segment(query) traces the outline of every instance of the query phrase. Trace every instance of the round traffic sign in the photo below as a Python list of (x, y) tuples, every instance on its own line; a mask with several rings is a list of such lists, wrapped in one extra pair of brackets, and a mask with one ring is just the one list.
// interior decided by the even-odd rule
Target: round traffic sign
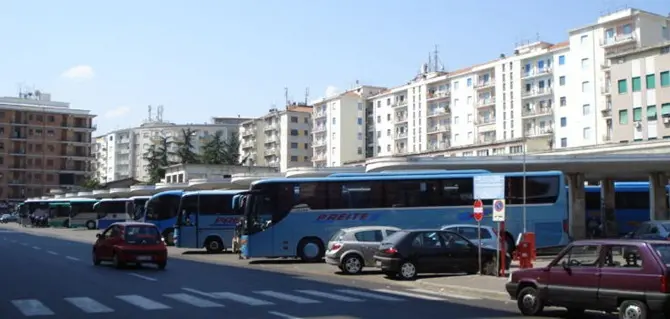
[(473, 205), (473, 218), (478, 222), (480, 222), (483, 218), (484, 214), (483, 207), (483, 202), (480, 200), (476, 200)]
[(504, 205), (502, 201), (496, 201), (494, 205), (494, 209), (498, 212), (502, 211), (504, 209)]

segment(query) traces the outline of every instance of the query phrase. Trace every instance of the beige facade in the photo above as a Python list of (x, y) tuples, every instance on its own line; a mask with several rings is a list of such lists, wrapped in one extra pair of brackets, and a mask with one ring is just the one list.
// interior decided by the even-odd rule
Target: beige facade
[(612, 83), (611, 90), (605, 94), (611, 95), (611, 106), (607, 105), (602, 112), (607, 121), (607, 129), (605, 138), (615, 143), (662, 139), (670, 139), (670, 41), (661, 44), (609, 55), (610, 62), (609, 73)]

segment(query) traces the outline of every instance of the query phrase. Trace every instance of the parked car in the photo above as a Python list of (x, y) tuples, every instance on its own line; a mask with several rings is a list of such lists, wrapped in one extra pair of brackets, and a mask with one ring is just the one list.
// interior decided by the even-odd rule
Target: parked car
[[(406, 280), (414, 279), (420, 273), (463, 273), (474, 274), (479, 272), (478, 255), (479, 247), (464, 237), (452, 231), (434, 230), (402, 230), (393, 234), (383, 241), (374, 256), (377, 265), (389, 277), (399, 277)], [(497, 260), (498, 250), (485, 247), (481, 247), (482, 259), (481, 269), (484, 274), (493, 275), (497, 274), (498, 265)], [(510, 258), (507, 258), (506, 269), (509, 268)]]
[(2, 214), (4, 215), (0, 216), (0, 223), (18, 222), (18, 218), (17, 215), (9, 214)]
[(127, 264), (155, 264), (160, 269), (165, 269), (167, 264), (167, 248), (164, 240), (161, 235), (160, 230), (154, 225), (149, 223), (133, 222), (118, 222), (111, 225), (102, 232), (96, 235), (97, 239), (93, 246), (92, 255), (92, 260), (94, 265), (100, 265), (102, 261), (111, 261), (116, 268), (122, 268)]
[(512, 299), (517, 301), (518, 308), (523, 315), (532, 316), (539, 315), (545, 306), (566, 307), (570, 318), (577, 317), (587, 309), (609, 312), (619, 312), (619, 318), (650, 318), (655, 314), (662, 314), (670, 309), (670, 245), (670, 241), (615, 240), (582, 240), (571, 243), (551, 262), (545, 267), (519, 270), (511, 274), (505, 288)]
[[(452, 225), (446, 225), (441, 227), (442, 230), (447, 230), (456, 232), (474, 243), (478, 243), (480, 239), (477, 232), (478, 226), (470, 224), (456, 224)], [(496, 228), (489, 226), (481, 226), (481, 240), (482, 246), (498, 249), (498, 236)], [(509, 233), (505, 232), (505, 243), (506, 241), (505, 251), (511, 254), (516, 248), (514, 239)]]
[(325, 255), (325, 261), (329, 264), (336, 266), (346, 274), (356, 274), (361, 272), (364, 267), (375, 267), (374, 255), (382, 241), (392, 234), (400, 230), (400, 228), (384, 226), (363, 226), (343, 229), (339, 231), (332, 237), (328, 243)]
[(655, 240), (666, 240), (670, 239), (670, 220), (655, 220), (653, 221), (647, 221), (642, 223), (633, 231), (629, 233), (624, 236), (625, 239), (632, 239)]

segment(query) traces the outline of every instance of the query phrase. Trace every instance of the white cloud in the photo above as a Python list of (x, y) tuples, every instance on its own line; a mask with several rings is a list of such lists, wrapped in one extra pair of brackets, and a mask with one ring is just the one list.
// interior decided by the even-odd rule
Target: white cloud
[(117, 118), (121, 117), (128, 114), (131, 110), (130, 107), (125, 106), (121, 106), (114, 109), (108, 111), (104, 113), (103, 117), (108, 119)]
[(331, 85), (327, 87), (325, 93), (326, 97), (331, 97), (336, 95), (339, 93), (339, 89), (336, 87)]
[(94, 77), (94, 71), (92, 67), (87, 65), (77, 65), (63, 72), (61, 75), (64, 78), (76, 80), (85, 80), (90, 79)]

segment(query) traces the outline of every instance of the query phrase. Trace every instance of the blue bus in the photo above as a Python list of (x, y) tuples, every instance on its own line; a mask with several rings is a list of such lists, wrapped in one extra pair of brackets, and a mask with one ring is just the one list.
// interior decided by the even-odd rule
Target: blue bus
[[(242, 200), (236, 199), (234, 203), (245, 202), (244, 207), (245, 218), (239, 230), (242, 256), (247, 258), (260, 257), (299, 257), (307, 262), (322, 259), (328, 239), (339, 229), (363, 225), (381, 225), (405, 228), (436, 228), (446, 224), (475, 223), (473, 216), (473, 175), (447, 175), (405, 175), (308, 178), (290, 178), (270, 179), (254, 182)], [(567, 199), (563, 173), (551, 172), (526, 172), (527, 188), (526, 194), (527, 230), (535, 232), (537, 247), (561, 245), (568, 243), (567, 226)], [(506, 224), (509, 240), (513, 241), (523, 230), (523, 173), (504, 173), (506, 186)], [(485, 203), (485, 217), (482, 224), (492, 226), (491, 200)]]
[(97, 215), (97, 229), (105, 229), (115, 222), (121, 222), (130, 220), (130, 216), (126, 213), (126, 202), (129, 200), (126, 198), (116, 198), (112, 199), (108, 198), (106, 199), (102, 199), (93, 205), (94, 210)]
[(126, 205), (126, 211), (129, 215), (131, 220), (138, 221), (143, 221), (145, 216), (145, 209), (146, 203), (152, 196), (134, 196), (127, 199)]
[(205, 248), (207, 252), (212, 253), (220, 252), (232, 246), (235, 229), (242, 216), (241, 211), (232, 209), (232, 199), (242, 191), (228, 190), (206, 190), (185, 193), (182, 197), (174, 234), (174, 245), (181, 248)]
[[(622, 236), (636, 229), (640, 223), (650, 220), (650, 214), (651, 208), (650, 201), (649, 182), (614, 182), (615, 196), (614, 219), (613, 224), (616, 224), (616, 231), (617, 235)], [(590, 235), (596, 232), (595, 228), (599, 228), (602, 222), (601, 213), (603, 204), (601, 198), (601, 186), (585, 186), (585, 207), (587, 231)], [(670, 187), (666, 187), (666, 197), (670, 191)], [(668, 203), (670, 206), (670, 196)]]
[(477, 169), (471, 170), (430, 170), (392, 171), (375, 172), (367, 173), (333, 173), (327, 177), (354, 177), (377, 176), (391, 176), (402, 175), (406, 176), (421, 175), (434, 175), (457, 174), (490, 174), (491, 172), (487, 170)]
[(150, 197), (146, 204), (143, 221), (156, 225), (160, 230), (167, 245), (174, 245), (174, 227), (176, 223), (178, 210), (182, 195), (184, 194), (184, 190), (171, 190), (157, 193)]

